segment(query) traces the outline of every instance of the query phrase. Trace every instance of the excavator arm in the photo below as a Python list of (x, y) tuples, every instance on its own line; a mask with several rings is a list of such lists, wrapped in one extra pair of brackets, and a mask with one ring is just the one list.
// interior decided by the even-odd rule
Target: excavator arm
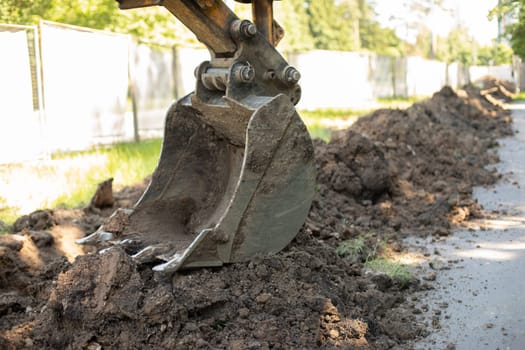
[(197, 66), (195, 91), (176, 102), (167, 112), (163, 145), (158, 165), (144, 194), (131, 211), (119, 209), (94, 233), (78, 241), (82, 244), (121, 245), (140, 264), (154, 264), (153, 269), (167, 273), (185, 268), (211, 266), (248, 260), (255, 255), (276, 253), (285, 247), (295, 236), (302, 225), (309, 210), (314, 193), (315, 174), (311, 139), (294, 106), (300, 100), (299, 72), (288, 64), (274, 47), (284, 34), (273, 18), (272, 0), (252, 0), (253, 22), (239, 19), (221, 0), (118, 0), (122, 9), (162, 5), (192, 31), (209, 49), (211, 58)]

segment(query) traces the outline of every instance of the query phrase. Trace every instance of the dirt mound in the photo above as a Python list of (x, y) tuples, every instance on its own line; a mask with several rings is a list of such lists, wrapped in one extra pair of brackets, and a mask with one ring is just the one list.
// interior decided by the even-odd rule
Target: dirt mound
[(514, 96), (516, 90), (516, 86), (513, 82), (500, 80), (492, 76), (488, 75), (480, 78), (473, 83), (482, 90), (479, 92), (483, 95), (487, 95), (487, 98), (493, 102), (499, 101), (510, 102)]
[[(498, 160), (494, 149), (497, 137), (512, 133), (508, 113), (492, 103), (473, 86), (457, 93), (448, 88), (406, 110), (380, 110), (360, 119), (351, 129), (341, 132), (329, 144), (316, 140), (317, 194), (303, 229), (285, 250), (273, 256), (261, 256), (250, 262), (178, 273), (170, 279), (154, 274), (148, 266), (139, 267), (117, 246), (98, 254), (68, 256), (70, 239), (93, 231), (116, 206), (131, 206), (134, 191), (129, 189), (115, 194), (113, 207), (70, 211), (58, 210), (39, 212), (19, 221), (20, 233), (0, 237), (0, 348), (77, 349), (119, 348), (124, 349), (320, 349), (337, 348), (368, 349), (404, 349), (410, 340), (425, 334), (425, 328), (416, 322), (416, 309), (409, 296), (415, 290), (432, 287), (413, 278), (402, 281), (368, 269), (364, 264), (372, 249), (402, 250), (399, 238), (409, 235), (448, 235), (450, 225), (482, 213), (470, 196), (473, 185), (493, 183), (499, 176), (483, 167)], [(354, 255), (341, 250), (344, 241), (358, 238), (367, 242)], [(381, 241), (389, 244), (388, 248), (380, 247)]]

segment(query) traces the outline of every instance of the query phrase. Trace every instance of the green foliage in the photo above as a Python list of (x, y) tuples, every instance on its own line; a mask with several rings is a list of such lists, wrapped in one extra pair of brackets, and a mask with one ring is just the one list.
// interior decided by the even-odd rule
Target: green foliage
[(0, 3), (0, 23), (18, 24), (27, 25), (36, 23), (40, 17), (45, 16), (49, 12), (50, 12), (54, 5), (54, 0), (39, 0), (35, 1), (21, 0), (2, 0)]
[(314, 41), (309, 28), (309, 19), (307, 11), (307, 3), (302, 0), (287, 0), (285, 1), (273, 3), (281, 7), (275, 10), (282, 10), (275, 13), (279, 22), (285, 31), (285, 36), (280, 46), (283, 50), (293, 52), (310, 50), (310, 49), (314, 48)]
[(372, 270), (379, 271), (387, 275), (403, 287), (407, 287), (414, 278), (412, 274), (406, 266), (398, 262), (393, 262), (381, 257), (376, 258), (368, 261), (365, 264), (366, 267)]
[(511, 46), (515, 54), (519, 56), (523, 59), (525, 59), (525, 0), (501, 0), (498, 5), (493, 9), (489, 15), (490, 19), (496, 17), (500, 20), (504, 17), (511, 18), (516, 22), (506, 27), (506, 33), (501, 33), (510, 39)]
[[(374, 14), (369, 3), (364, 0), (287, 0), (276, 4), (276, 17), (284, 28), (286, 33), (281, 48), (286, 51), (302, 51), (314, 48), (318, 49), (352, 51), (363, 49), (393, 56), (401, 55), (403, 48), (402, 43), (393, 30), (381, 27), (374, 19)], [(107, 30), (134, 35), (142, 39), (163, 45), (184, 44), (199, 44), (194, 35), (188, 30), (165, 9), (161, 7), (150, 7), (123, 11), (119, 10), (115, 0), (72, 0), (68, 1), (48, 0), (2, 0), (0, 4), (0, 22), (19, 24), (36, 24), (41, 19), (98, 29)], [(241, 18), (249, 17), (250, 5), (236, 4), (235, 8)]]
[(362, 48), (374, 52), (384, 55), (396, 57), (403, 55), (404, 51), (403, 45), (401, 39), (398, 37), (393, 29), (381, 27), (380, 23), (373, 21), (362, 22), (364, 23), (361, 27), (360, 35)]
[(310, 0), (308, 10), (310, 31), (313, 37), (315, 48), (327, 50), (338, 50), (347, 51), (355, 48), (350, 39), (350, 29), (344, 17), (341, 15), (340, 10), (333, 0)]
[(513, 49), (506, 44), (496, 42), (495, 40), (491, 46), (483, 46), (478, 49), (477, 62), (478, 65), (493, 65), (512, 64)]
[(384, 241), (376, 238), (374, 233), (368, 232), (369, 233), (362, 234), (355, 238), (341, 242), (336, 249), (336, 253), (342, 258), (348, 259), (352, 262), (366, 263), (377, 258), (381, 252), (385, 250), (386, 244)]
[(33, 1), (21, 0), (3, 0), (0, 4), (0, 22), (15, 24), (35, 24), (42, 19), (68, 24), (104, 30), (111, 30), (116, 32), (135, 35), (140, 38), (162, 44), (175, 44), (182, 41), (187, 42), (196, 42), (193, 35), (165, 9), (160, 7), (154, 7), (122, 11), (118, 7), (118, 3), (114, 0), (72, 0), (68, 1), (48, 0), (37, 0)]
[(468, 65), (472, 64), (475, 60), (476, 50), (477, 50), (475, 40), (468, 35), (468, 30), (463, 27), (459, 26), (452, 30), (446, 38), (439, 38), (438, 43), (438, 48), (436, 51), (436, 58), (448, 63), (459, 62)]
[(336, 252), (339, 256), (343, 258), (349, 256), (359, 256), (363, 254), (367, 249), (365, 240), (361, 238), (356, 239), (344, 241), (336, 248)]
[(525, 101), (525, 91), (523, 91), (519, 93), (512, 99), (515, 101)]

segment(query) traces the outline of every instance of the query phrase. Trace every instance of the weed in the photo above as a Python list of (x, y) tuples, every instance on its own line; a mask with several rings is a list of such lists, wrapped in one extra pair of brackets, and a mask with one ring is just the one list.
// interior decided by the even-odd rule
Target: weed
[(360, 256), (364, 253), (367, 248), (365, 241), (361, 238), (344, 241), (336, 248), (336, 252), (339, 256), (344, 258), (349, 256), (356, 257)]
[(373, 259), (366, 262), (365, 265), (368, 268), (375, 271), (379, 271), (386, 274), (400, 285), (404, 287), (408, 286), (413, 279), (413, 277), (407, 266), (404, 265), (398, 262), (393, 262), (386, 259), (382, 257), (377, 257)]
[(359, 262), (364, 263), (375, 258), (383, 251), (386, 246), (385, 242), (381, 240), (374, 240), (375, 233), (370, 232), (360, 235), (356, 238), (344, 241), (336, 248), (336, 252), (340, 257), (348, 259), (353, 262)]

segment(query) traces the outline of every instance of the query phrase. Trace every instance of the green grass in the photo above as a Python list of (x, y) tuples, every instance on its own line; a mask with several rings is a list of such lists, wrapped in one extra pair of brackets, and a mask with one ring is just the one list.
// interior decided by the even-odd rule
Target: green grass
[(413, 276), (409, 270), (406, 266), (398, 262), (393, 262), (386, 259), (382, 257), (377, 257), (373, 259), (366, 262), (365, 265), (368, 268), (375, 271), (379, 271), (387, 275), (394, 280), (398, 282), (401, 286), (406, 286), (413, 280)]
[(369, 249), (366, 244), (366, 241), (362, 238), (355, 238), (357, 239), (347, 240), (342, 242), (336, 249), (336, 253), (341, 257), (352, 257), (350, 256), (358, 257), (362, 255)]
[(513, 99), (515, 101), (525, 101), (525, 91), (522, 91), (518, 93)]
[(88, 151), (54, 154), (50, 160), (32, 163), (12, 164), (0, 166), (0, 220), (10, 224), (18, 217), (37, 209), (59, 207), (74, 208), (86, 205), (94, 194), (98, 183), (112, 177), (116, 188), (137, 183), (153, 172), (157, 163), (161, 145), (160, 139), (142, 141), (138, 143), (124, 143), (101, 147)]
[(361, 234), (356, 238), (341, 242), (336, 249), (336, 252), (339, 257), (350, 260), (352, 262), (363, 262), (366, 268), (384, 273), (404, 287), (408, 285), (413, 280), (413, 276), (406, 265), (396, 262), (390, 260), (384, 256), (387, 249), (387, 245), (385, 241), (377, 238), (374, 233), (370, 232), (369, 233)]
[[(430, 97), (426, 96), (411, 96), (409, 97), (385, 97), (379, 98), (378, 97), (377, 102), (381, 105), (389, 106), (386, 108), (403, 108), (397, 106), (408, 106), (413, 104), (413, 103), (421, 101)], [(402, 107), (405, 108), (407, 107)]]
[(371, 112), (374, 109), (364, 109), (360, 110), (352, 109), (320, 109), (316, 110), (305, 110), (299, 111), (299, 113), (306, 125), (311, 137), (323, 139), (325, 141), (329, 141), (331, 137), (332, 131), (348, 127), (350, 125), (361, 116), (365, 115)]
[(302, 118), (309, 119), (317, 119), (321, 118), (330, 119), (343, 119), (361, 116), (365, 115), (369, 113), (375, 109), (369, 108), (367, 109), (326, 109), (308, 110), (304, 110), (298, 111)]
[(336, 249), (336, 253), (342, 258), (348, 259), (353, 262), (358, 262), (365, 263), (370, 260), (375, 259), (380, 253), (386, 249), (386, 244), (383, 240), (377, 239), (377, 236), (372, 232), (367, 232), (359, 235), (358, 237), (341, 242)]
[(63, 194), (50, 203), (51, 207), (59, 206), (72, 207), (76, 207), (87, 204), (96, 189), (98, 183), (113, 176), (115, 185), (130, 185), (140, 181), (152, 173), (157, 163), (161, 145), (161, 139), (143, 141), (138, 143), (122, 143), (89, 151), (70, 154), (63, 154), (55, 155), (52, 159), (72, 159), (85, 156), (90, 157), (92, 156), (105, 159), (103, 166), (94, 166), (85, 174), (80, 174), (73, 168), (68, 176), (73, 186), (69, 192)]

